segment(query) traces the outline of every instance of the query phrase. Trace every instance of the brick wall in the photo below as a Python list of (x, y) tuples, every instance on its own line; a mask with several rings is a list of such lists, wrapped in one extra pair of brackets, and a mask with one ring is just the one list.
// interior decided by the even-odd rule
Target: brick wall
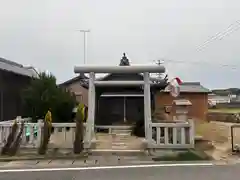
[[(189, 109), (189, 116), (193, 118), (201, 119), (205, 120), (207, 115), (208, 109), (208, 95), (205, 93), (181, 93), (179, 99), (185, 99), (189, 100), (192, 104), (192, 105)], [(156, 94), (155, 99), (156, 110), (160, 109), (165, 106), (171, 106), (174, 99), (169, 93), (164, 92), (160, 92)], [(174, 113), (172, 110), (171, 112), (172, 116)]]

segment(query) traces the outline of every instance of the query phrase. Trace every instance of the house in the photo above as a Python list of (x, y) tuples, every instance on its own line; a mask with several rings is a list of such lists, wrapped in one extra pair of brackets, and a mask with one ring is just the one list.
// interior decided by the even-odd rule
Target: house
[(16, 118), (16, 116), (20, 116), (22, 115), (22, 111), (21, 94), (22, 90), (29, 84), (32, 77), (37, 78), (38, 76), (37, 72), (36, 71), (33, 67), (25, 67), (22, 65), (12, 61), (7, 60), (3, 58), (0, 58), (0, 119), (1, 121), (6, 120), (8, 120)]
[(59, 83), (59, 87), (63, 88), (75, 94), (77, 102), (79, 102), (84, 103), (87, 107), (88, 105), (88, 91), (87, 87), (81, 85), (86, 83), (84, 82), (88, 80), (88, 79), (89, 78), (84, 75), (80, 75), (80, 76), (75, 77), (71, 79), (60, 84)]
[(212, 93), (208, 95), (208, 100), (211, 106), (212, 104), (213, 106), (217, 104), (224, 103), (230, 103), (232, 98), (232, 96), (226, 95), (219, 95)]
[(208, 95), (211, 91), (208, 89), (204, 87), (198, 82), (183, 82), (180, 86), (180, 93), (179, 97), (175, 98), (171, 96), (168, 89), (166, 89), (160, 92), (160, 90), (155, 96), (155, 102), (156, 110), (161, 108), (164, 107), (171, 107), (172, 105), (173, 100), (178, 99), (183, 99), (188, 100), (193, 104), (189, 108), (189, 116), (196, 119), (206, 119), (206, 115), (208, 111)]
[(213, 101), (217, 101), (216, 104), (223, 103), (236, 103), (240, 102), (240, 89), (238, 88), (229, 88), (227, 89), (216, 89), (212, 90), (213, 93), (209, 96)]

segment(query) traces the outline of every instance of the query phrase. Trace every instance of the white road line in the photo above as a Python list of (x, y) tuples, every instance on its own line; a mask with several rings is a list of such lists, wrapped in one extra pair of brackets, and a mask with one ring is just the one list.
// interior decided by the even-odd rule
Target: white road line
[(160, 167), (177, 167), (196, 166), (212, 166), (215, 164), (211, 163), (190, 163), (188, 164), (155, 164), (137, 165), (131, 165), (113, 166), (100, 166), (86, 167), (82, 167), (64, 168), (48, 168), (24, 169), (0, 169), (0, 173), (17, 172), (40, 172), (57, 171), (74, 171), (91, 170), (95, 170), (114, 169), (118, 169), (137, 168), (141, 168)]

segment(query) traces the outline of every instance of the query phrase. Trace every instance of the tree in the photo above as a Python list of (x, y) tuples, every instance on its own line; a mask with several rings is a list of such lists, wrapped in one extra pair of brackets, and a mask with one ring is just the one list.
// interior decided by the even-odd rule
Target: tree
[(39, 78), (37, 79), (32, 79), (32, 80), (29, 86), (23, 91), (22, 98), (23, 98), (24, 114), (25, 116), (32, 117), (35, 122), (39, 119), (44, 119), (44, 115), (46, 114), (49, 109), (51, 109), (52, 114), (54, 123), (55, 122), (66, 122), (71, 121), (71, 117), (72, 111), (76, 103), (76, 100), (74, 96), (69, 92), (64, 90), (57, 86), (56, 82), (56, 78), (51, 74), (48, 74), (44, 72), (43, 72), (39, 74)]
[(66, 122), (72, 119), (72, 111), (76, 104), (76, 100), (74, 95), (70, 92), (60, 88), (58, 88), (58, 93), (57, 97), (59, 97), (56, 102), (56, 105), (54, 111), (56, 112), (54, 116), (55, 119), (59, 122)]

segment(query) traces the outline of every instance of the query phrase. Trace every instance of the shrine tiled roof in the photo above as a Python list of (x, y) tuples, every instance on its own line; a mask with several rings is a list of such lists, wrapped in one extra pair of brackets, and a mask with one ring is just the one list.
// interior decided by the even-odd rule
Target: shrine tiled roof
[[(211, 91), (200, 84), (200, 82), (183, 82), (180, 86), (180, 92), (187, 92), (202, 93), (211, 93)], [(169, 89), (166, 88), (164, 91), (165, 92), (169, 92)]]

